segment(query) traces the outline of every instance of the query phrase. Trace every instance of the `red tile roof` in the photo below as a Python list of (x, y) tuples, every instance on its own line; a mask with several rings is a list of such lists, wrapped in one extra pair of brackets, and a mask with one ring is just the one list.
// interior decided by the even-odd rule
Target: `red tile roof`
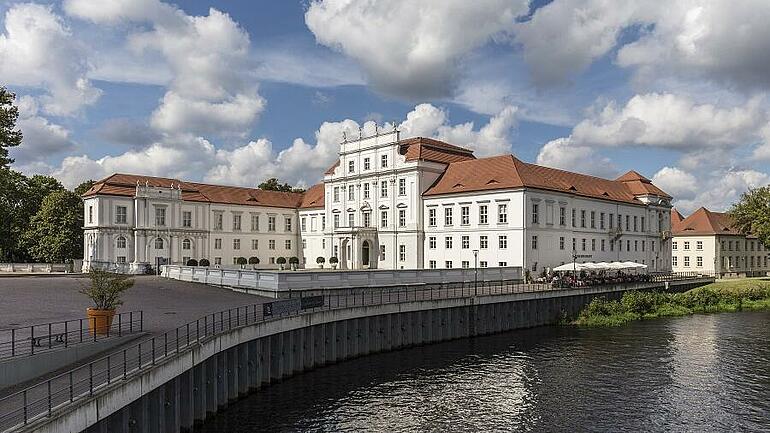
[(683, 215), (676, 209), (672, 207), (671, 212), (671, 220), (672, 232), (676, 231), (679, 224), (685, 219)]
[(645, 195), (649, 191), (660, 191), (659, 196), (670, 197), (637, 174), (628, 173), (617, 180), (610, 180), (523, 162), (512, 155), (499, 156), (452, 163), (443, 174), (425, 193), (426, 196), (467, 192), (520, 188), (530, 188), (561, 192), (575, 195), (636, 204), (642, 204), (636, 197), (640, 182), (643, 186)]
[(325, 191), (325, 185), (322, 183), (314, 185), (306, 190), (299, 208), (302, 209), (323, 208), (325, 205), (324, 201)]
[(286, 192), (269, 191), (253, 188), (214, 185), (192, 182), (187, 182), (176, 179), (117, 173), (99, 181), (82, 196), (86, 197), (97, 195), (108, 195), (134, 197), (137, 183), (141, 185), (181, 188), (183, 200), (188, 201), (273, 207), (290, 208), (297, 208), (303, 199), (303, 194)]
[(733, 227), (733, 222), (729, 214), (725, 213), (712, 212), (702, 207), (676, 225), (672, 225), (672, 231), (675, 236), (700, 235), (742, 235), (739, 231)]

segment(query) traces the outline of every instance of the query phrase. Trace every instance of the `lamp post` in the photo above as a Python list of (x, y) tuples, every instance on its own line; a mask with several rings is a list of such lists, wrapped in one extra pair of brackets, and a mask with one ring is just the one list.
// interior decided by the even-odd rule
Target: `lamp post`
[(473, 250), (474, 258), (474, 296), (477, 296), (477, 286), (478, 266), (478, 256), (479, 250), (475, 249)]

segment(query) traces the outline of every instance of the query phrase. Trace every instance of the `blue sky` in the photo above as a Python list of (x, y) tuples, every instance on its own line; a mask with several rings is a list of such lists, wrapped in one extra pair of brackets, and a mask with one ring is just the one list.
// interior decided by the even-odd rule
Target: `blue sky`
[(523, 0), (381, 0), (243, 1), (75, 0), (24, 2), (0, 1), (0, 83), (18, 94), (25, 143), (12, 151), (18, 171), (53, 175), (69, 186), (120, 171), (252, 186), (271, 176), (304, 186), (318, 181), (324, 168), (333, 161), (343, 131), (373, 130), (371, 121), (396, 123), (403, 134), (431, 136), (475, 149), (478, 157), (511, 152), (524, 160), (612, 178), (630, 169), (640, 171), (673, 195), (685, 213), (704, 205), (717, 211), (728, 207), (744, 190), (769, 182), (770, 120), (765, 94), (770, 78), (770, 32), (766, 27), (770, 5), (762, 1), (741, 2), (689, 0), (666, 6), (654, 1), (605, 2), (601, 0), (530, 2)]

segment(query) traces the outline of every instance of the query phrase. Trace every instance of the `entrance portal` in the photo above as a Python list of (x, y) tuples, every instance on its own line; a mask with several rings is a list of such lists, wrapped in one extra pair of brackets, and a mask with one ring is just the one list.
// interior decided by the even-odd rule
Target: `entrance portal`
[(370, 263), (369, 264), (370, 250), (370, 242), (368, 241), (364, 241), (362, 245), (362, 266), (365, 267), (369, 267)]

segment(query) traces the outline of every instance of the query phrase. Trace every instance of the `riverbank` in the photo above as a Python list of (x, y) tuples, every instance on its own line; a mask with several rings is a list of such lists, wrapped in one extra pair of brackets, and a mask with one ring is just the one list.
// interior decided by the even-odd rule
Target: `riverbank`
[(617, 326), (636, 320), (670, 316), (681, 316), (704, 313), (728, 312), (758, 310), (770, 310), (770, 278), (748, 278), (732, 280), (721, 280), (711, 284), (682, 293), (669, 293), (633, 291), (625, 293), (620, 300), (608, 300), (604, 297), (593, 300), (571, 324), (581, 326)]

